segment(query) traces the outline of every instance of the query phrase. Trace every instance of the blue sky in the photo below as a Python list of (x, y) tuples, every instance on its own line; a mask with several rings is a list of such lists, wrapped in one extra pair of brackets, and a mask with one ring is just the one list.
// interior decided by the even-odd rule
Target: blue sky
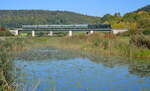
[(150, 4), (150, 0), (1, 0), (0, 10), (1, 9), (35, 9), (52, 10), (60, 10), (71, 11), (80, 13), (88, 15), (97, 16), (103, 16), (103, 15), (108, 13), (113, 14), (116, 12), (121, 12), (122, 16), (125, 13), (133, 11), (146, 5)]

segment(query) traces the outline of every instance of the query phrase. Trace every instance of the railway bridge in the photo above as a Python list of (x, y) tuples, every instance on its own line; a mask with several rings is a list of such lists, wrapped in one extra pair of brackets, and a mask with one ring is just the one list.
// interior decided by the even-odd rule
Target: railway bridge
[(48, 32), (49, 37), (50, 36), (53, 36), (53, 32), (68, 32), (68, 35), (71, 36), (72, 36), (72, 33), (75, 32), (88, 32), (89, 34), (93, 34), (95, 32), (112, 32), (111, 26), (108, 24), (99, 24), (95, 25), (83, 24), (73, 24), (69, 25), (22, 25), (22, 28), (21, 28), (17, 30), (16, 28), (15, 33), (15, 35), (19, 35), (21, 33), (32, 33), (33, 38), (34, 37), (37, 31), (38, 32)]

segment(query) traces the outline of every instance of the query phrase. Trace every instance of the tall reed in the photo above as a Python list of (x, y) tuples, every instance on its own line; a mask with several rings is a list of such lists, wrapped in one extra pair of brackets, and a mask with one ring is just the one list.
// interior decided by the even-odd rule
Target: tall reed
[(12, 67), (12, 60), (15, 55), (17, 51), (21, 50), (23, 47), (22, 47), (24, 42), (23, 39), (17, 38), (6, 38), (2, 39), (1, 37), (0, 42), (0, 91), (12, 91), (13, 88), (10, 86), (14, 79), (13, 78), (11, 74), (13, 73), (11, 73)]

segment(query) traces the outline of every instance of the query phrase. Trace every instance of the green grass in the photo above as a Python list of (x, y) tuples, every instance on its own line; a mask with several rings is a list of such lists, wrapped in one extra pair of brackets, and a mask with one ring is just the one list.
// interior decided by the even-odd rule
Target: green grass
[(146, 57), (144, 58), (150, 57), (150, 50), (146, 49), (138, 49), (140, 50), (135, 50), (134, 53), (134, 57), (144, 57), (142, 58)]
[(129, 43), (130, 38), (128, 37), (118, 37), (120, 41), (127, 43)]

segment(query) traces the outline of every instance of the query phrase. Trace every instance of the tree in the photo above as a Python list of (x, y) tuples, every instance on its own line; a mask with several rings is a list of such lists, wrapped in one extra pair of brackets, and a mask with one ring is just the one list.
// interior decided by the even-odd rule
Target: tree
[(121, 16), (120, 12), (116, 13), (115, 12), (114, 17), (121, 17)]
[(138, 21), (137, 22), (137, 28), (141, 29), (143, 34), (148, 35), (150, 35), (150, 18), (144, 18), (146, 19), (142, 19)]
[(115, 23), (111, 25), (113, 29), (114, 28), (127, 28), (127, 27), (126, 23), (122, 22), (118, 22), (120, 23)]
[(150, 18), (145, 18), (143, 19), (142, 19), (138, 21), (137, 22), (137, 28), (144, 29), (149, 29), (150, 31)]
[(2, 27), (0, 27), (0, 36), (12, 36), (12, 34), (6, 29)]
[(137, 18), (135, 17), (137, 17), (137, 13), (128, 13), (123, 16), (123, 21), (126, 22), (135, 22)]
[(102, 22), (108, 21), (108, 22), (114, 19), (114, 17), (112, 15), (108, 14), (107, 14), (103, 16), (101, 20), (102, 20)]

